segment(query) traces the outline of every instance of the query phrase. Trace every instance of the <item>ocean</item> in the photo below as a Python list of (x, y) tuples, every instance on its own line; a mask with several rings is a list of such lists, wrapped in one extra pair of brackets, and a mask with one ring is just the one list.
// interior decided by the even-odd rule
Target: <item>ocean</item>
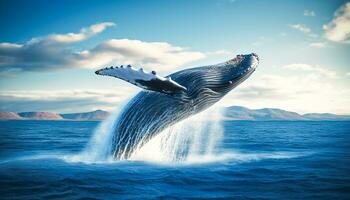
[(350, 199), (350, 122), (332, 121), (223, 121), (215, 123), (202, 123), (200, 132), (196, 126), (192, 129), (178, 129), (150, 142), (147, 147), (141, 147), (131, 160), (114, 161), (101, 154), (104, 145), (109, 145), (101, 131), (100, 122), (58, 121), (0, 121), (0, 199), (167, 199), (336, 199)]

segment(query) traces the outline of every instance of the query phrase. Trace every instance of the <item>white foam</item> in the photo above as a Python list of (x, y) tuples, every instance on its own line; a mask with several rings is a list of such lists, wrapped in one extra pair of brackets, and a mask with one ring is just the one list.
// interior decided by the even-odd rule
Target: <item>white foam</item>
[(189, 118), (165, 130), (153, 138), (148, 143), (141, 147), (137, 147), (133, 154), (131, 155), (130, 160), (140, 160), (149, 162), (170, 163), (188, 162), (191, 159), (195, 157), (209, 157), (214, 156), (217, 147), (221, 142), (223, 135), (223, 130), (221, 124), (221, 108), (214, 107), (204, 112)]
[(72, 162), (97, 163), (108, 162), (113, 162), (114, 160), (111, 154), (112, 140), (115, 128), (115, 124), (119, 114), (121, 106), (114, 110), (110, 116), (105, 120), (99, 124), (97, 128), (95, 129), (93, 134), (90, 140), (82, 152), (78, 154), (74, 155), (68, 155), (63, 157), (65, 161)]
[(289, 152), (281, 152), (259, 153), (247, 153), (236, 151), (230, 151), (228, 152), (215, 154), (215, 155), (193, 156), (188, 157), (188, 159), (182, 164), (202, 164), (207, 163), (224, 162), (237, 163), (241, 163), (257, 161), (268, 159), (287, 159), (294, 158), (302, 156), (303, 155), (299, 153)]

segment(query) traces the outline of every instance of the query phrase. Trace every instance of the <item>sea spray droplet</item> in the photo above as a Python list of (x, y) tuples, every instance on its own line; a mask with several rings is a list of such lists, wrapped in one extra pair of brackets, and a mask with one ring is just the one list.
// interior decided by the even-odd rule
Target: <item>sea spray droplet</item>
[(120, 110), (124, 106), (121, 105), (115, 109), (108, 118), (101, 122), (98, 126), (94, 131), (92, 136), (90, 140), (83, 151), (77, 155), (71, 156), (68, 160), (75, 162), (84, 162), (89, 163), (102, 162), (113, 161), (113, 158), (111, 154), (112, 144), (112, 139), (115, 132), (115, 126)]
[(214, 158), (217, 152), (216, 148), (221, 141), (223, 135), (223, 131), (221, 121), (221, 109), (216, 107), (215, 107), (187, 119), (173, 126), (166, 129), (141, 147), (137, 147), (136, 149), (129, 159), (134, 160), (139, 160), (151, 162), (170, 163), (194, 163), (200, 160)]

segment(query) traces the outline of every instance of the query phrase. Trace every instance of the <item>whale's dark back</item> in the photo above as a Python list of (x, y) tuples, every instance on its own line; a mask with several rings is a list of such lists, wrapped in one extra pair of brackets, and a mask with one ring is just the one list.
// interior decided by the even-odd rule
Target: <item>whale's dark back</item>
[(169, 95), (162, 93), (150, 91), (141, 91), (130, 101), (122, 111), (116, 124), (114, 137), (113, 140), (114, 144), (113, 154), (116, 159), (125, 159), (129, 157), (137, 145), (142, 145), (146, 142), (153, 136), (168, 127), (192, 115), (201, 111), (215, 103), (229, 91), (231, 87), (228, 82), (224, 82), (223, 71), (213, 69), (210, 67), (200, 67), (180, 71), (173, 74), (169, 75), (173, 80), (187, 88), (187, 92), (174, 95)]

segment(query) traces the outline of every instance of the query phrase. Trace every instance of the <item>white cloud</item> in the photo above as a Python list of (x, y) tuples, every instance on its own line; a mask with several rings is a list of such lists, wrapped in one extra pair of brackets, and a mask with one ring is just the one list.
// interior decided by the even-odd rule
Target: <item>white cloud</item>
[(318, 35), (312, 32), (310, 28), (305, 25), (301, 24), (290, 24), (289, 27), (293, 29), (297, 30), (303, 33), (308, 36), (313, 38), (317, 38), (318, 36)]
[(349, 76), (350, 76), (350, 72), (347, 72), (346, 75)]
[[(232, 91), (227, 97), (223, 98), (221, 104), (226, 106), (237, 105), (246, 106), (252, 108), (263, 108), (267, 107), (276, 108), (280, 108), (301, 113), (314, 112), (325, 112), (349, 114), (350, 112), (350, 89), (341, 85), (337, 85), (327, 76), (318, 76), (312, 73), (313, 72), (304, 71), (297, 74), (292, 74), (286, 71), (282, 74), (267, 74), (260, 76), (256, 76), (252, 75), (252, 77)], [(305, 65), (304, 68), (309, 69)]]
[(34, 111), (50, 111), (63, 113), (72, 112), (79, 112), (90, 111), (100, 109), (109, 110), (113, 110), (116, 106), (134, 95), (139, 90), (135, 87), (131, 88), (116, 87), (102, 90), (58, 90), (22, 91), (2, 91), (0, 95), (0, 111), (13, 111), (17, 112)]
[(79, 33), (58, 34), (54, 34), (44, 37), (40, 37), (34, 38), (22, 44), (6, 43), (0, 43), (0, 74), (5, 75), (14, 74), (23, 71), (42, 71), (59, 70), (59, 69), (72, 67), (73, 61), (79, 58), (79, 54), (73, 51), (67, 45), (71, 43), (82, 41), (105, 30), (108, 27), (113, 26), (116, 24), (109, 22), (102, 23), (93, 25), (87, 28), (82, 28)]
[(331, 41), (338, 42), (349, 42), (350, 36), (350, 1), (342, 6), (335, 12), (334, 17), (331, 22), (323, 26), (323, 28), (325, 32), (325, 38)]
[(281, 67), (285, 69), (299, 71), (310, 72), (315, 75), (321, 76), (325, 76), (332, 79), (337, 78), (337, 76), (336, 72), (328, 69), (326, 69), (316, 65), (317, 66), (313, 66), (308, 64), (299, 63), (295, 63), (297, 64), (291, 64), (283, 66)]
[(102, 23), (93, 25), (88, 28), (82, 28), (79, 33), (58, 34), (54, 34), (49, 36), (47, 39), (55, 42), (70, 43), (75, 42), (79, 42), (84, 40), (103, 31), (108, 27), (115, 26), (115, 24), (111, 22), (106, 22)]
[(311, 48), (312, 47), (319, 48), (326, 48), (327, 46), (328, 45), (324, 42), (313, 42), (315, 43), (310, 43)]
[(174, 46), (165, 42), (146, 42), (138, 40), (120, 39), (112, 39), (100, 44), (91, 50), (80, 52), (75, 61), (78, 66), (93, 68), (110, 65), (132, 64), (161, 71), (165, 71), (174, 69), (184, 65), (185, 64), (201, 59), (205, 57), (205, 53), (190, 51), (185, 48), (176, 46)]
[(315, 12), (311, 10), (304, 10), (304, 11), (303, 15), (308, 17), (312, 17), (316, 16)]
[[(23, 71), (50, 71), (76, 67), (85, 68), (99, 68), (108, 65), (132, 64), (151, 68), (160, 71), (164, 71), (171, 70), (189, 63), (206, 57), (205, 53), (195, 51), (191, 51), (187, 48), (177, 46), (164, 42), (147, 42), (138, 40), (122, 39), (112, 39), (101, 43), (90, 49), (86, 49), (78, 52), (72, 50), (69, 44), (75, 42), (79, 42), (99, 33), (100, 33), (108, 27), (116, 25), (110, 22), (104, 22), (106, 23), (96, 24), (89, 27), (81, 29), (80, 33), (55, 34), (45, 37), (34, 38), (23, 44), (5, 43), (0, 43), (0, 74), (8, 76)], [(225, 51), (212, 52), (206, 55), (216, 55), (226, 53)]]
[(294, 29), (304, 33), (310, 33), (311, 31), (312, 30), (305, 25), (301, 24), (290, 24), (289, 26)]
[[(319, 37), (318, 36), (318, 35), (312, 32), (310, 28), (305, 25), (301, 24), (290, 24), (289, 27), (293, 29), (297, 30), (305, 34), (310, 37), (315, 38)], [(310, 46), (318, 48), (324, 48), (326, 47), (326, 43), (324, 42), (312, 42), (314, 43), (310, 43)]]

